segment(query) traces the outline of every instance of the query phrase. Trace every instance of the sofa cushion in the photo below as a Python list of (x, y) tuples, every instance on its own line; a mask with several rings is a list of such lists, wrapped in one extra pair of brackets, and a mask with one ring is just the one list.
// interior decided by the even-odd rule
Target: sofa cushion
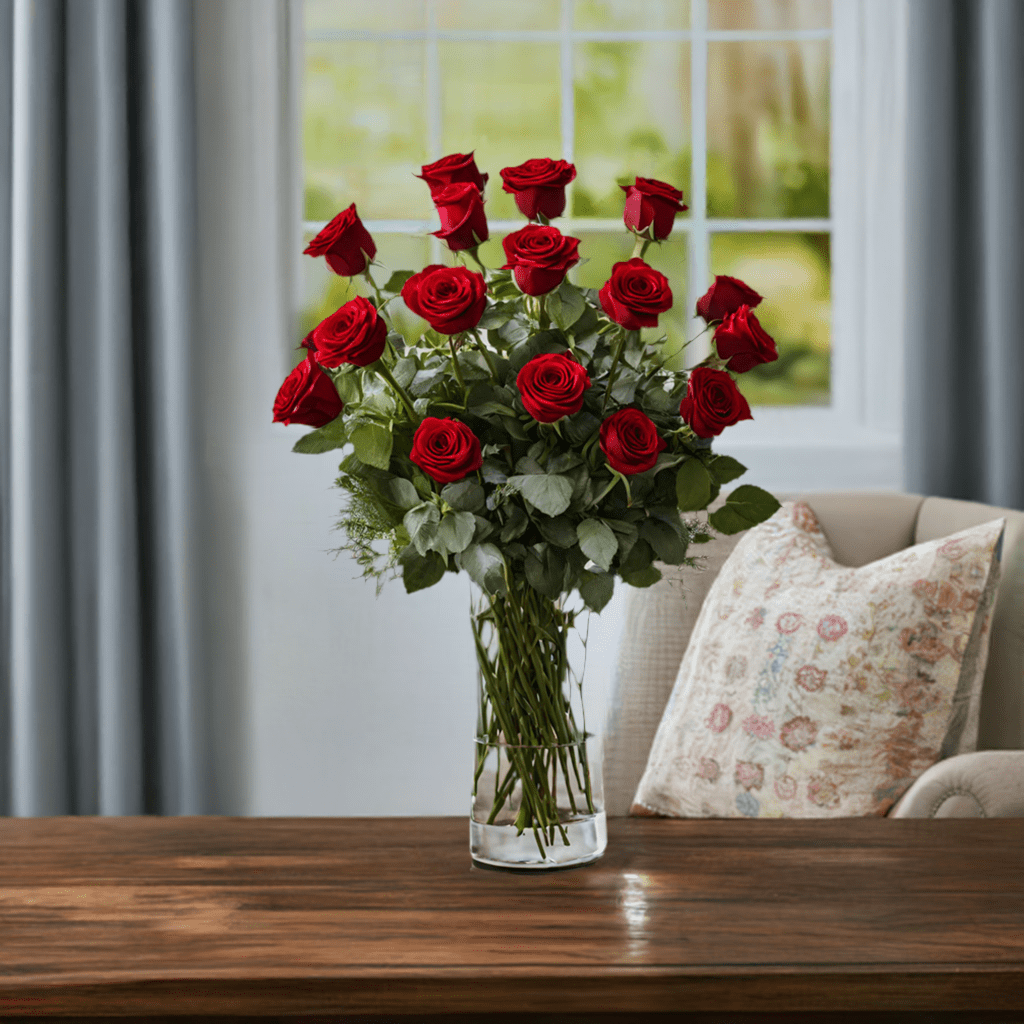
[(1001, 519), (901, 551), (857, 569), (839, 565), (815, 515), (806, 503), (786, 503), (772, 519), (744, 535), (717, 577), (702, 608), (636, 794), (635, 812), (686, 816), (853, 816), (885, 813), (923, 771), (942, 756), (973, 749), (992, 598), (998, 579), (997, 549), (1005, 521)]

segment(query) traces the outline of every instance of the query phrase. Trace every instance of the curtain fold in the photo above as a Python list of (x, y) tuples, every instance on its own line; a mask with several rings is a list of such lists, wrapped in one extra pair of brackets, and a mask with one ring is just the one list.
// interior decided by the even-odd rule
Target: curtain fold
[(11, 81), (0, 84), (0, 130), (10, 115), (9, 150), (0, 149), (0, 309), (11, 326), (1, 348), (0, 511), (3, 529), (0, 564), (4, 677), (0, 682), (0, 813), (19, 815), (94, 814), (190, 814), (211, 812), (210, 742), (206, 728), (199, 515), (203, 476), (196, 431), (197, 174), (192, 2), (180, 0), (1, 0), (0, 42)]
[(907, 279), (905, 448), (907, 488), (915, 492), (1024, 508), (1024, 321), (1019, 310), (1024, 290), (1024, 70), (1024, 5), (1018, 0), (911, 0), (908, 57)]

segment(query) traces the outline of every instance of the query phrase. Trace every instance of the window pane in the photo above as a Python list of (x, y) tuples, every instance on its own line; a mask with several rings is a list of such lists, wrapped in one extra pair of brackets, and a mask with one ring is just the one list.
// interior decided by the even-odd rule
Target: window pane
[(826, 41), (801, 42), (710, 42), (708, 49), (709, 86), (707, 183), (709, 216), (727, 217), (827, 217), (829, 213), (829, 106), (830, 44)]
[(576, 0), (574, 7), (574, 28), (595, 31), (622, 30), (676, 30), (689, 28), (689, 3), (682, 0), (611, 0)]
[(355, 201), (362, 219), (427, 218), (432, 210), (427, 189), (413, 176), (427, 160), (423, 110), (424, 74), (423, 43), (343, 41), (339, 42), (307, 42), (304, 106), (305, 220), (325, 221)]
[(559, 48), (557, 44), (444, 42), (439, 44), (443, 102), (443, 153), (475, 151), (476, 166), (491, 176), (486, 189), (488, 219), (522, 219), (511, 195), (503, 192), (499, 169), (520, 164), (533, 157), (561, 158), (559, 70)]
[[(336, 275), (327, 267), (324, 258), (303, 258), (303, 306), (300, 318), (300, 334), (294, 343), (299, 344), (309, 331), (343, 304), (357, 295), (371, 297), (371, 292), (363, 277), (348, 278)], [(407, 235), (382, 234), (373, 236), (377, 247), (376, 262), (384, 266), (374, 266), (371, 271), (378, 285), (383, 285), (394, 270), (420, 270), (429, 264), (430, 238)], [(398, 329), (409, 341), (427, 325), (409, 311), (399, 298), (389, 303), (388, 308)], [(305, 241), (313, 236), (307, 233)]]
[(708, 15), (709, 28), (716, 30), (743, 29), (772, 30), (831, 28), (831, 0), (709, 0)]
[(739, 388), (752, 405), (828, 405), (830, 401), (830, 237), (826, 234), (769, 233), (716, 233), (711, 238), (711, 272), (738, 277), (764, 296), (764, 302), (754, 310), (763, 327), (775, 340), (780, 359), (738, 375)]
[(376, 31), (423, 30), (426, 26), (424, 0), (376, 0), (371, 4), (354, 3), (343, 0), (304, 0), (303, 6), (306, 34), (347, 30)]
[[(659, 317), (659, 327), (645, 328), (641, 334), (646, 341), (653, 341), (667, 334), (668, 338), (663, 351), (673, 369), (684, 365), (682, 350), (690, 323), (686, 310), (687, 268), (687, 236), (680, 232), (671, 236), (660, 245), (651, 245), (644, 257), (646, 262), (666, 276), (673, 293), (674, 306)], [(581, 232), (580, 257), (589, 261), (575, 269), (574, 280), (579, 286), (599, 289), (609, 278), (614, 263), (629, 260), (636, 241), (631, 234), (624, 231), (615, 233), (597, 232)]]
[(613, 43), (595, 42), (577, 46), (574, 59), (576, 124), (575, 133), (575, 161), (578, 173), (573, 192), (572, 215), (583, 217), (621, 217), (625, 197), (618, 185), (632, 182), (636, 175), (663, 180), (682, 190), (688, 202), (690, 177), (690, 76), (689, 43)]
[(439, 28), (454, 30), (554, 30), (559, 28), (560, 16), (560, 6), (557, 0), (519, 0), (497, 3), (492, 0), (437, 0), (437, 23)]

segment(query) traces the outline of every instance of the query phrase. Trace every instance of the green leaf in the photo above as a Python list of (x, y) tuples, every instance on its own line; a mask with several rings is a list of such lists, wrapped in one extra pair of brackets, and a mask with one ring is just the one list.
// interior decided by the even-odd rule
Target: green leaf
[(528, 551), (525, 563), (525, 571), (528, 582), (536, 591), (554, 600), (562, 594), (565, 569), (565, 557), (559, 549), (550, 545), (546, 545), (541, 556), (532, 548)]
[(361, 396), (360, 377), (357, 369), (349, 372), (338, 373), (334, 377), (335, 386), (344, 405), (348, 406), (359, 401)]
[(444, 377), (446, 371), (444, 367), (435, 367), (430, 369), (425, 369), (418, 371), (407, 389), (413, 397), (420, 398), (432, 391), (437, 382)]
[(498, 329), (498, 336), (506, 346), (513, 346), (525, 341), (530, 335), (530, 329), (526, 324), (519, 320), (513, 318), (509, 320)]
[(393, 442), (393, 438), (390, 430), (380, 425), (369, 423), (364, 423), (356, 427), (352, 432), (351, 438), (356, 457), (364, 464), (385, 470), (389, 468)]
[(678, 508), (682, 511), (697, 511), (706, 508), (710, 500), (712, 480), (702, 461), (696, 458), (691, 458), (682, 464), (676, 476), (676, 489)]
[(425, 555), (436, 538), (440, 517), (439, 509), (434, 503), (424, 502), (409, 510), (403, 518), (403, 524), (412, 542), (421, 555)]
[(468, 512), (477, 512), (484, 506), (485, 498), (483, 488), (475, 481), (471, 479), (464, 479), (446, 485), (441, 492), (441, 498), (455, 509)]
[(487, 594), (496, 595), (507, 593), (504, 572), (504, 562), (500, 551), (493, 543), (471, 544), (457, 556), (461, 567)]
[(421, 500), (414, 485), (408, 480), (399, 476), (387, 481), (386, 488), (387, 497), (400, 508), (408, 510), (419, 504)]
[(563, 331), (567, 331), (582, 315), (587, 306), (582, 293), (565, 278), (557, 289), (547, 294), (545, 298), (545, 307), (552, 321)]
[(624, 369), (619, 372), (611, 391), (611, 396), (613, 400), (623, 405), (629, 405), (634, 401), (635, 393), (639, 377), (635, 371)]
[(779, 502), (769, 493), (753, 485), (744, 485), (733, 491), (728, 497), (724, 506), (709, 515), (709, 523), (719, 532), (725, 534), (736, 534), (770, 518), (780, 507)]
[(573, 489), (572, 482), (564, 476), (552, 475), (526, 475), (510, 477), (509, 482), (518, 488), (528, 502), (544, 514), (553, 517), (562, 514), (569, 506)]
[(298, 439), (293, 447), (293, 452), (309, 454), (318, 454), (345, 446), (348, 440), (348, 432), (344, 417), (340, 415), (322, 427), (309, 433)]
[(687, 548), (686, 544), (672, 527), (665, 523), (655, 519), (649, 519), (640, 526), (640, 537), (649, 543), (658, 559), (667, 564), (678, 565), (685, 559)]
[(385, 285), (381, 289), (383, 292), (395, 294), (400, 293), (403, 286), (416, 272), (414, 271), (394, 271)]
[(656, 568), (652, 566), (648, 566), (647, 568), (628, 575), (623, 574), (622, 579), (629, 585), (639, 588), (646, 588), (656, 583), (662, 579), (662, 573)]
[(410, 593), (430, 587), (440, 581), (446, 570), (445, 560), (436, 552), (431, 551), (422, 556), (413, 545), (408, 545), (399, 556), (406, 591)]
[(572, 548), (577, 542), (577, 534), (575, 529), (566, 517), (561, 516), (551, 519), (544, 518), (538, 520), (536, 524), (542, 536), (550, 543), (560, 548)]
[(470, 512), (458, 511), (446, 513), (441, 520), (437, 532), (437, 540), (451, 553), (458, 553), (464, 551), (472, 541), (476, 527), (475, 516)]
[(509, 504), (508, 509), (508, 519), (501, 531), (500, 538), (502, 542), (507, 543), (521, 536), (526, 530), (530, 521), (525, 511), (518, 504)]
[(621, 576), (626, 580), (630, 576), (642, 573), (650, 567), (653, 560), (653, 551), (649, 543), (642, 539), (633, 544), (625, 558), (621, 562), (619, 570)]
[(588, 411), (584, 410), (564, 420), (564, 427), (567, 439), (574, 445), (581, 445), (591, 437), (601, 426), (600, 419)]
[(676, 413), (679, 408), (679, 401), (660, 386), (653, 386), (643, 394), (642, 403), (648, 410), (661, 414)]
[(500, 302), (485, 309), (483, 314), (477, 326), (481, 329), (496, 329), (507, 323), (515, 315), (516, 305), (511, 302)]
[(401, 387), (406, 388), (410, 385), (416, 374), (417, 370), (417, 364), (415, 359), (411, 357), (405, 357), (398, 360), (392, 370), (392, 375)]
[(732, 481), (744, 474), (748, 469), (737, 460), (729, 456), (721, 455), (713, 459), (709, 466), (707, 467), (715, 483), (721, 485)]
[(608, 603), (614, 594), (614, 577), (607, 573), (593, 573), (585, 570), (581, 576), (579, 591), (581, 597), (588, 608), (595, 612), (600, 612)]
[(585, 519), (577, 525), (577, 533), (581, 550), (590, 559), (606, 571), (610, 568), (611, 563), (618, 551), (618, 543), (612, 529), (603, 522), (597, 519)]

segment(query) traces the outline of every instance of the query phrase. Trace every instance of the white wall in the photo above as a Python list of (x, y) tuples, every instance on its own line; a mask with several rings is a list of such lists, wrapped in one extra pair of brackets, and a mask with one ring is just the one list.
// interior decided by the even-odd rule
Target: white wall
[[(199, 6), (200, 164), (204, 190), (204, 324), (212, 354), (205, 381), (210, 505), (207, 621), (213, 682), (211, 726), (217, 738), (223, 812), (258, 815), (462, 815), (467, 813), (475, 706), (475, 668), (468, 625), (469, 585), (456, 577), (410, 597), (396, 581), (376, 599), (373, 584), (359, 581), (351, 561), (330, 556), (339, 495), (332, 487), (335, 457), (293, 455), (290, 446), (303, 429), (270, 424), (273, 397), (287, 370), (284, 341), (290, 329), (289, 294), (296, 267), (275, 254), (299, 251), (296, 170), (286, 157), (298, 150), (285, 116), (295, 82), (280, 73), (294, 40), (288, 38), (289, 15), (286, 0), (225, 0)], [(854, 390), (856, 412), (819, 431), (767, 413), (727, 435), (717, 450), (732, 453), (751, 468), (747, 481), (778, 491), (899, 488), (898, 388), (886, 378), (887, 416), (871, 415), (873, 390)], [(890, 259), (871, 259), (863, 232), (859, 248), (843, 259), (858, 260), (869, 280), (838, 307), (862, 312), (836, 328), (863, 356), (844, 364), (843, 374), (869, 375), (877, 346), (857, 342), (871, 337), (871, 305), (888, 296), (887, 319), (890, 326), (900, 287)], [(586, 686), (588, 726), (601, 730), (628, 587), (620, 587), (609, 607), (591, 623)], [(899, 205), (881, 184), (873, 195)], [(890, 230), (883, 247), (894, 248)], [(858, 148), (854, 131), (847, 147)]]

